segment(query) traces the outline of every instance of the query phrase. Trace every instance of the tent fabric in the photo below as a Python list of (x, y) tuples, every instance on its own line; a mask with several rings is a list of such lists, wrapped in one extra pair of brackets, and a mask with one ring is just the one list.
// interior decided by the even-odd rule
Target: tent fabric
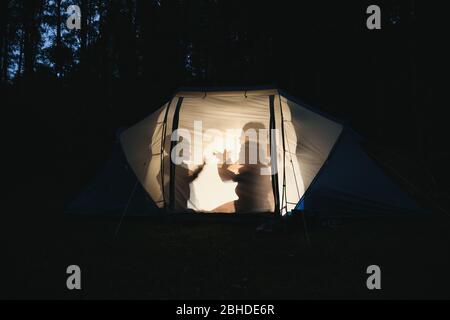
[[(195, 90), (181, 90), (167, 103), (143, 120), (126, 130), (120, 135), (121, 151), (115, 151), (112, 158), (90, 186), (71, 207), (76, 211), (84, 206), (89, 211), (119, 211), (130, 207), (130, 211), (150, 211), (158, 207), (170, 212), (223, 213), (279, 213), (284, 216), (294, 209), (330, 214), (362, 215), (418, 211), (416, 204), (386, 176), (361, 148), (359, 136), (338, 121), (275, 89), (267, 88), (260, 90), (239, 90), (235, 88), (227, 92), (215, 89)], [(258, 157), (254, 163), (251, 151), (255, 151)], [(178, 155), (178, 163), (172, 162), (172, 155)], [(153, 201), (152, 206), (148, 202), (149, 196)]]
[(87, 188), (85, 188), (77, 198), (65, 208), (65, 212), (69, 214), (81, 214), (92, 215), (96, 214), (117, 215), (121, 215), (126, 211), (130, 212), (134, 215), (148, 215), (149, 212), (155, 212), (156, 206), (153, 201), (149, 196), (147, 192), (137, 180), (135, 174), (129, 165), (119, 142), (115, 142), (112, 152), (106, 164), (97, 174)]
[(261, 89), (247, 90), (243, 91), (242, 89), (234, 89), (223, 91), (225, 90), (217, 90), (211, 89), (213, 90), (197, 91), (180, 91), (174, 96), (179, 97), (195, 97), (199, 98), (212, 97), (237, 97), (262, 96), (266, 96), (277, 95), (279, 94), (277, 89)]
[(281, 96), (281, 104), (284, 127), (283, 127), (285, 143), (284, 149), (285, 155), (285, 191), (286, 211), (291, 211), (295, 206), (322, 167), (336, 141), (342, 131), (343, 126), (303, 107)]
[(121, 143), (127, 158), (128, 162), (134, 171), (141, 184), (160, 208), (164, 207), (164, 201), (162, 192), (161, 175), (160, 169), (161, 167), (161, 143), (162, 145), (164, 118), (167, 104), (148, 117), (121, 134)]
[(299, 209), (319, 213), (324, 216), (329, 215), (349, 216), (399, 214), (406, 213), (420, 213), (419, 208), (415, 202), (385, 175), (381, 169), (366, 153), (361, 147), (358, 141), (351, 132), (345, 131), (337, 143), (324, 168), (320, 173), (297, 207)]

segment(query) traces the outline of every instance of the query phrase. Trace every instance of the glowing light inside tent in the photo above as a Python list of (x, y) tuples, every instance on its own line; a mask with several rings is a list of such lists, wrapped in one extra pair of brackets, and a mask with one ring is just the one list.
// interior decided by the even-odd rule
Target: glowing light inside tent
[(237, 186), (236, 182), (229, 181), (225, 182), (220, 178), (218, 171), (218, 164), (219, 160), (213, 154), (209, 154), (205, 159), (205, 163), (197, 178), (189, 184), (190, 192), (190, 197), (186, 207), (198, 211), (211, 211), (225, 204), (239, 199), (235, 191)]

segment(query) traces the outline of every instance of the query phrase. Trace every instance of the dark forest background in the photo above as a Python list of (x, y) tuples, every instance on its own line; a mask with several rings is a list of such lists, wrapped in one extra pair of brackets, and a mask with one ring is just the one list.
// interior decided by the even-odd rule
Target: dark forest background
[[(0, 4), (0, 57), (1, 103), (9, 116), (2, 120), (13, 127), (13, 135), (23, 141), (11, 144), (12, 153), (21, 156), (13, 161), (23, 164), (27, 177), (17, 186), (18, 190), (44, 190), (50, 196), (38, 199), (53, 205), (57, 195), (67, 202), (87, 183), (108, 157), (118, 129), (133, 124), (161, 106), (179, 86), (239, 86), (274, 85), (343, 120), (368, 139), (368, 150), (414, 190), (443, 205), (448, 204), (449, 154), (446, 138), (447, 122), (442, 112), (446, 107), (442, 99), (447, 90), (443, 65), (447, 58), (442, 50), (446, 39), (444, 31), (445, 21), (438, 18), (439, 7), (426, 1), (296, 1), (178, 0), (2, 0)], [(377, 3), (382, 9), (382, 30), (369, 31), (366, 27), (366, 7)], [(69, 30), (66, 26), (66, 8), (72, 4), (81, 6), (81, 30)]]

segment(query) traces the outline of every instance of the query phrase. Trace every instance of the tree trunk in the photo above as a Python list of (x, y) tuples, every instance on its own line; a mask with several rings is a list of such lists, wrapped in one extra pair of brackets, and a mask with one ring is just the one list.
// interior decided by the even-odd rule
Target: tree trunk
[(0, 84), (3, 80), (6, 83), (8, 79), (8, 57), (9, 45), (8, 40), (9, 34), (8, 29), (9, 31), (8, 17), (9, 5), (9, 1), (4, 1), (1, 6), (0, 15), (0, 21), (2, 21), (0, 35), (0, 51), (2, 58), (0, 62)]
[(86, 63), (86, 54), (87, 46), (88, 26), (87, 22), (89, 17), (89, 11), (90, 1), (88, 0), (82, 0), (81, 3), (81, 20), (80, 41), (80, 63), (83, 70), (85, 69), (83, 67)]
[(152, 32), (152, 24), (156, 23), (153, 21), (156, 19), (154, 9), (150, 2), (145, 0), (138, 0), (137, 3), (136, 16), (139, 27), (139, 36), (138, 45), (140, 58), (141, 70), (141, 75), (144, 77), (151, 77), (152, 71), (151, 69), (155, 50), (150, 45), (152, 42), (153, 35)]
[(28, 78), (33, 71), (32, 41), (32, 37), (33, 27), (32, 28), (33, 21), (34, 1), (24, 0), (23, 17), (23, 49), (24, 77)]
[(24, 45), (25, 39), (24, 30), (22, 30), (22, 32), (20, 40), (19, 58), (18, 63), (18, 67), (16, 75), (16, 77), (20, 77), (22, 73), (23, 67), (23, 57)]
[(135, 79), (137, 72), (137, 66), (136, 43), (136, 26), (134, 18), (135, 4), (133, 0), (127, 0), (127, 3), (126, 3), (128, 11), (127, 20), (129, 31), (127, 34), (127, 40), (129, 47), (127, 51), (127, 57), (130, 62), (130, 75), (132, 79)]
[(24, 75), (25, 78), (29, 78), (34, 72), (34, 68), (36, 55), (36, 50), (37, 44), (39, 37), (39, 26), (38, 15), (42, 7), (42, 0), (24, 0), (23, 20), (24, 32)]
[(61, 26), (62, 21), (61, 12), (61, 4), (62, 0), (56, 0), (57, 19), (56, 24), (56, 40), (55, 61), (55, 67), (56, 73), (58, 78), (62, 77), (62, 47)]

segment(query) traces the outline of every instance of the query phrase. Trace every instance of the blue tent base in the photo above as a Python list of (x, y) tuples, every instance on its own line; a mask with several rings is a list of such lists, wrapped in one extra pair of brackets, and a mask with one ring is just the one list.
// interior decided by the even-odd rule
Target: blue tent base
[(365, 152), (360, 145), (360, 141), (350, 132), (344, 130), (325, 164), (305, 194), (296, 206), (296, 210), (317, 213), (321, 216), (379, 216), (397, 214), (415, 214), (423, 213), (423, 209), (418, 206), (413, 199), (397, 186)]
[(125, 213), (137, 216), (141, 215), (145, 216), (159, 214), (162, 212), (148, 195), (146, 191), (138, 181), (133, 171), (128, 165), (126, 158), (118, 141), (113, 147), (113, 151), (107, 163), (100, 171), (89, 186), (65, 209), (65, 213), (70, 214), (97, 215), (115, 215), (119, 216)]

